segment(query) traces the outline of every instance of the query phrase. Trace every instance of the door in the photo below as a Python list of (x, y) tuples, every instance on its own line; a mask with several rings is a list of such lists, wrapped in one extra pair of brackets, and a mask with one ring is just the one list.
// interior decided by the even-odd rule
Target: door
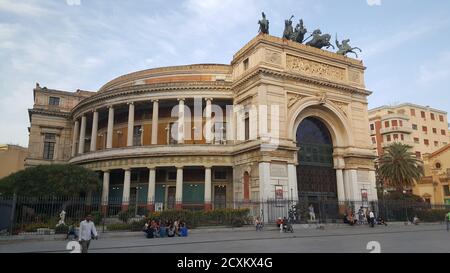
[(222, 185), (220, 185), (214, 187), (214, 209), (225, 208), (226, 208), (226, 186)]
[(176, 187), (174, 186), (169, 186), (168, 189), (167, 208), (170, 209), (175, 209), (176, 199), (175, 200), (176, 191)]

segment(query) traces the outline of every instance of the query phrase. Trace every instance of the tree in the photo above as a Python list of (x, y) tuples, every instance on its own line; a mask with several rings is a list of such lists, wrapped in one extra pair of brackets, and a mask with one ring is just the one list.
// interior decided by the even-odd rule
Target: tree
[(390, 187), (394, 187), (397, 191), (402, 192), (404, 187), (411, 186), (422, 177), (424, 172), (423, 169), (422, 162), (416, 158), (414, 154), (410, 152), (411, 146), (406, 145), (399, 143), (393, 143), (384, 150), (384, 154), (379, 158), (378, 162), (379, 166), (378, 171), (379, 178)]
[(28, 168), (13, 174), (0, 180), (0, 193), (7, 195), (15, 193), (20, 196), (38, 197), (39, 196), (79, 196), (91, 192), (98, 192), (101, 188), (101, 182), (98, 175), (95, 172), (80, 166), (72, 165), (54, 164), (56, 165), (42, 165)]

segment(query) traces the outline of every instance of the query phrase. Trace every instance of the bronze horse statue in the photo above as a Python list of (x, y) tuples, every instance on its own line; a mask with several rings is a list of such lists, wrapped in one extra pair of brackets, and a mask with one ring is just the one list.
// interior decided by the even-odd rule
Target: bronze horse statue
[(331, 35), (327, 34), (323, 34), (322, 36), (322, 33), (320, 29), (316, 29), (318, 30), (314, 30), (310, 37), (309, 36), (306, 40), (310, 38), (311, 37), (313, 37), (313, 39), (305, 44), (316, 48), (321, 49), (324, 47), (328, 48), (331, 47), (334, 49), (336, 48), (330, 43), (331, 37)]
[(258, 23), (260, 25), (259, 30), (259, 32), (265, 34), (269, 34), (269, 20), (266, 19), (266, 16), (264, 12), (262, 12), (262, 20), (259, 20)]
[(292, 19), (294, 16), (293, 14), (289, 20), (285, 20), (285, 27), (282, 38), (285, 39), (291, 40), (293, 36), (294, 32), (292, 24)]
[(298, 42), (298, 43), (302, 43), (304, 41), (304, 37), (307, 32), (307, 30), (304, 26), (303, 21), (301, 18), (299, 22), (296, 26), (294, 32), (292, 36), (292, 40)]
[(360, 48), (356, 47), (352, 47), (349, 45), (350, 39), (348, 39), (342, 40), (342, 44), (340, 44), (337, 38), (337, 33), (336, 36), (336, 46), (337, 46), (339, 50), (335, 53), (346, 56), (346, 54), (351, 53), (355, 54), (356, 58), (358, 58), (358, 56), (356, 52), (353, 50), (359, 50), (359, 52), (363, 52), (362, 51)]

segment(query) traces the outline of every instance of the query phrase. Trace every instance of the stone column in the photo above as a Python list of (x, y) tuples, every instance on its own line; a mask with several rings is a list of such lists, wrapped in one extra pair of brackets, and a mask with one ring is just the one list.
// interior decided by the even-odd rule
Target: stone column
[(113, 138), (114, 118), (114, 110), (113, 106), (109, 106), (108, 117), (107, 136), (107, 140), (106, 149), (110, 149), (112, 148)]
[[(268, 206), (263, 202), (266, 202), (269, 197), (270, 185), (270, 163), (268, 162), (260, 162), (259, 165), (259, 181), (260, 199), (261, 203), (260, 207), (260, 211), (263, 212), (263, 221), (266, 222), (276, 219), (269, 219), (268, 208)], [(250, 194), (250, 199), (251, 197), (251, 192)]]
[(77, 147), (76, 142), (78, 137), (79, 131), (79, 122), (77, 119), (74, 123), (73, 133), (72, 146), (71, 156), (74, 157), (76, 156), (77, 151)]
[(374, 170), (370, 170), (369, 173), (370, 191), (369, 201), (377, 201), (378, 199), (377, 191), (376, 178), (376, 174)]
[(98, 126), (98, 116), (99, 114), (97, 110), (96, 109), (93, 113), (93, 120), (92, 127), (91, 138), (90, 151), (92, 152), (96, 151), (97, 142)]
[(297, 176), (297, 172), (295, 164), (288, 164), (288, 180), (289, 190), (288, 188), (289, 199), (293, 201), (298, 201), (298, 195)]
[(147, 205), (147, 209), (152, 212), (155, 210), (154, 204), (155, 202), (156, 182), (156, 169), (154, 168), (149, 168), (149, 177), (148, 188)]
[(212, 168), (209, 166), (205, 166), (205, 174), (204, 201), (204, 209), (207, 210), (207, 211), (212, 209), (212, 202), (211, 204), (212, 198)]
[(346, 197), (345, 190), (343, 173), (342, 169), (336, 169), (337, 190), (338, 200), (341, 204), (342, 203), (346, 201)]
[(79, 154), (83, 154), (84, 152), (85, 143), (86, 123), (86, 117), (84, 114), (81, 119), (80, 134), (79, 139), (79, 143), (78, 152)]
[(127, 210), (129, 206), (130, 198), (130, 191), (131, 173), (131, 169), (125, 169), (124, 176), (123, 197), (122, 195), (122, 210)]
[(182, 207), (182, 203), (183, 185), (183, 167), (177, 167), (176, 187), (176, 197), (175, 195), (176, 203), (176, 207), (177, 209), (181, 209)]
[(205, 139), (207, 144), (211, 143), (213, 139), (212, 128), (212, 109), (211, 104), (212, 98), (206, 98), (205, 119), (206, 117), (205, 128)]
[(179, 100), (178, 98), (179, 103), (179, 107), (178, 126), (178, 138), (177, 140), (179, 144), (183, 144), (184, 142), (185, 125), (184, 110), (184, 104), (185, 100), (184, 98), (180, 98)]
[(156, 145), (157, 144), (158, 132), (159, 112), (159, 100), (153, 100), (153, 106), (152, 123), (151, 142), (152, 145)]
[(107, 210), (109, 202), (109, 190), (110, 176), (110, 172), (109, 170), (105, 170), (103, 173), (103, 180), (102, 197), (102, 201), (101, 199), (102, 205), (102, 211), (105, 216), (107, 215)]
[(129, 107), (128, 120), (127, 141), (127, 147), (129, 147), (133, 146), (133, 142), (134, 124), (134, 108), (135, 110), (134, 104), (135, 103), (132, 102), (128, 103)]
[(347, 199), (347, 201), (361, 201), (361, 195), (358, 188), (357, 177), (357, 170), (344, 170), (344, 177), (345, 191), (345, 195)]

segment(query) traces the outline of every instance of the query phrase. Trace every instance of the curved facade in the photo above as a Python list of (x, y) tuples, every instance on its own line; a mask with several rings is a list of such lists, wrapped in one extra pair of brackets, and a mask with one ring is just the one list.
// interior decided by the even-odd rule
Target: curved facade
[[(189, 208), (202, 208), (233, 207), (236, 203), (279, 199), (318, 198), (324, 193), (317, 186), (307, 193), (299, 189), (305, 177), (299, 167), (303, 161), (300, 156), (325, 156), (311, 147), (311, 155), (300, 154), (299, 147), (309, 147), (307, 142), (297, 145), (298, 127), (313, 118), (329, 136), (327, 168), (334, 174), (330, 178), (338, 201), (352, 200), (359, 201), (368, 196), (369, 201), (376, 199), (375, 176), (368, 125), (367, 98), (370, 93), (364, 86), (364, 67), (360, 61), (267, 35), (258, 35), (235, 55), (230, 65), (204, 64), (159, 68), (136, 72), (119, 77), (107, 83), (97, 92), (84, 92), (70, 93), (35, 87), (35, 107), (31, 109), (30, 146), (32, 151), (27, 161), (28, 165), (63, 162), (85, 166), (99, 172), (103, 178), (103, 199), (106, 204), (116, 197), (125, 208), (134, 200), (153, 209), (178, 207)], [(46, 101), (54, 103), (59, 98), (59, 106), (45, 105)]]

